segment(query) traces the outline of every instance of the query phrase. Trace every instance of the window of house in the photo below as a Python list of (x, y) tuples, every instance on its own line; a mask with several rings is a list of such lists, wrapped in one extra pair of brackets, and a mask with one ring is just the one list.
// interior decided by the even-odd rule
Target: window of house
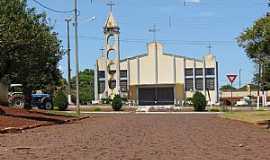
[(215, 75), (215, 68), (206, 68), (205, 74), (208, 75)]
[(120, 90), (123, 92), (127, 92), (127, 80), (121, 80), (120, 83)]
[(101, 78), (105, 78), (105, 71), (98, 71), (98, 77)]
[(195, 80), (196, 86), (196, 90), (203, 90), (203, 79), (201, 78), (196, 78), (196, 82)]
[(196, 68), (195, 71), (195, 75), (198, 76), (202, 76), (203, 74), (203, 69), (201, 68)]
[(185, 90), (188, 91), (193, 90), (193, 79), (191, 78), (186, 78), (185, 81)]
[(206, 89), (211, 90), (215, 90), (215, 79), (213, 78), (206, 78)]
[(120, 73), (120, 78), (127, 78), (127, 70), (121, 70)]
[(186, 68), (185, 71), (185, 76), (193, 76), (193, 68)]
[(98, 85), (98, 89), (99, 93), (103, 93), (105, 90), (105, 81), (99, 81)]

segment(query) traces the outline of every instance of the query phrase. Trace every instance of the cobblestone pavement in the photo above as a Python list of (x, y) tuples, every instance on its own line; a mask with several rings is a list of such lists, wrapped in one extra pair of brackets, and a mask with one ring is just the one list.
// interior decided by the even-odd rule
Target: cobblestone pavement
[(187, 115), (183, 114), (179, 115), (147, 115), (130, 114), (126, 115), (95, 115), (94, 117), (71, 124), (57, 125), (32, 129), (19, 134), (6, 134), (0, 135), (0, 160), (26, 160), (30, 159), (65, 160), (143, 160), (174, 160), (178, 159), (187, 160), (268, 160), (270, 156), (270, 132), (266, 130), (258, 128), (249, 124), (219, 118), (214, 115)]

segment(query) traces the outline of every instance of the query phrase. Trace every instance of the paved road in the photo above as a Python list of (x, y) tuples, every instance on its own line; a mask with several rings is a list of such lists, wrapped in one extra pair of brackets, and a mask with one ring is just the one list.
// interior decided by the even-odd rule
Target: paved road
[(42, 159), (53, 160), (90, 160), (94, 159), (99, 160), (172, 160), (180, 159), (187, 160), (270, 160), (270, 132), (263, 129), (259, 129), (251, 125), (235, 121), (220, 119), (213, 115), (142, 115), (132, 114), (130, 115), (95, 115), (95, 117), (78, 122), (74, 124), (69, 124), (45, 127), (25, 131), (24, 133), (18, 134), (10, 134), (0, 135), (0, 160), (15, 160), (19, 159), (23, 160), (34, 159), (38, 160)]

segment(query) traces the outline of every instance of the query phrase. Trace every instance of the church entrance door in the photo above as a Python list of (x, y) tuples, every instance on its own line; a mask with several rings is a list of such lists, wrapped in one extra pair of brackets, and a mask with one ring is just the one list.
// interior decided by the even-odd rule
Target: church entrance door
[(146, 87), (144, 88), (139, 88), (139, 105), (173, 105), (174, 103), (174, 88), (172, 87)]

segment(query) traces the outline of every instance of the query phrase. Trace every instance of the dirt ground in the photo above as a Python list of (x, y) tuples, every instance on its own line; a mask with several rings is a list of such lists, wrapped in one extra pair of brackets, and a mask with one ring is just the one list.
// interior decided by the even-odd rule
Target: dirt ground
[(6, 107), (0, 106), (0, 130), (9, 127), (14, 127), (21, 128), (25, 127), (38, 125), (47, 124), (51, 123), (54, 124), (64, 123), (65, 120), (70, 119), (73, 117), (59, 116), (49, 114), (45, 111), (41, 110), (31, 110), (19, 109), (8, 107)]
[(19, 134), (4, 134), (0, 135), (0, 160), (15, 160), (19, 159), (24, 160), (33, 159), (62, 160), (162, 160), (174, 160), (178, 159), (185, 160), (270, 160), (270, 132), (245, 123), (218, 118), (213, 115), (146, 115), (131, 114), (127, 115), (100, 115), (71, 124), (56, 125), (28, 130)]

